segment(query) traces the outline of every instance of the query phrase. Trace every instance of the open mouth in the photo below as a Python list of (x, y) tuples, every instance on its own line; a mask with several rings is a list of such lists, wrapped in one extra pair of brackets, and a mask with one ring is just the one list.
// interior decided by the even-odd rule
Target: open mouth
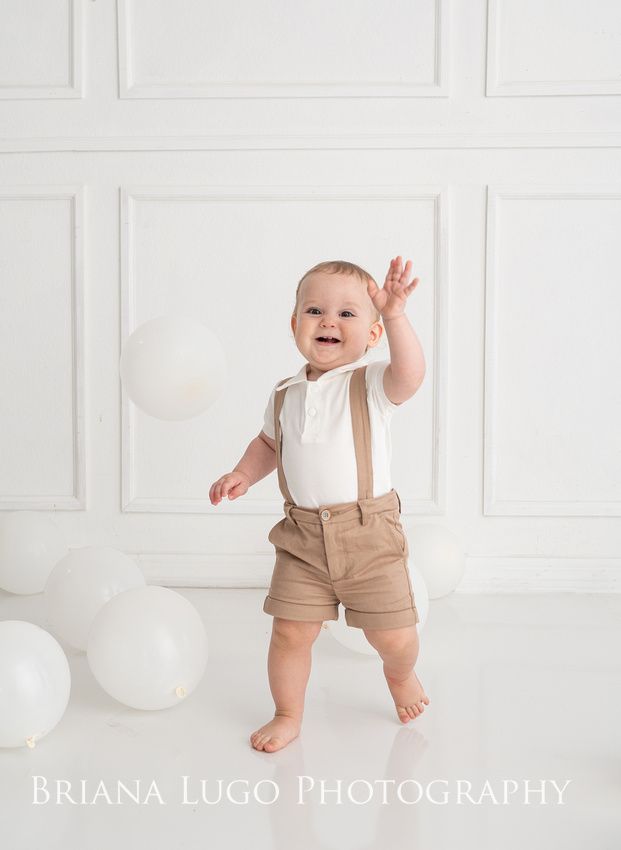
[(319, 337), (318, 336), (317, 341), (323, 344), (330, 345), (336, 344), (340, 342), (340, 340), (336, 338), (332, 337)]

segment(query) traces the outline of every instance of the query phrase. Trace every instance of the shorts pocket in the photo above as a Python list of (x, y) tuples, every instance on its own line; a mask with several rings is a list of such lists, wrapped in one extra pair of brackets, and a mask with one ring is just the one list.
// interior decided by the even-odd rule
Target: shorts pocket
[(406, 554), (407, 543), (402, 525), (400, 521), (400, 511), (394, 511), (387, 517), (391, 528), (398, 541), (400, 547), (403, 554)]
[(398, 521), (398, 512), (388, 511), (388, 512), (370, 514), (367, 521), (364, 525), (357, 522), (343, 533), (342, 550), (354, 553), (362, 553), (373, 563), (378, 554), (383, 552), (387, 557), (400, 558), (406, 553), (406, 541), (401, 525)]

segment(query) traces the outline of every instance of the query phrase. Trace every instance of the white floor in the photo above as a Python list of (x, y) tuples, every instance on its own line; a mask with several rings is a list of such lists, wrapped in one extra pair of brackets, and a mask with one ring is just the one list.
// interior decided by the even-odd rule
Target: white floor
[[(0, 834), (5, 850), (122, 850), (138, 844), (153, 849), (285, 848), (419, 850), (493, 849), (616, 850), (621, 844), (621, 737), (618, 730), (621, 689), (621, 597), (610, 595), (453, 595), (433, 602), (423, 634), (417, 671), (432, 702), (423, 715), (403, 727), (397, 717), (377, 659), (350, 652), (323, 630), (316, 643), (301, 737), (280, 752), (269, 754), (252, 750), (248, 735), (273, 715), (265, 665), (272, 619), (261, 611), (264, 590), (178, 589), (201, 613), (207, 628), (210, 654), (206, 674), (198, 689), (179, 706), (165, 711), (139, 712), (117, 703), (100, 689), (89, 671), (85, 655), (66, 648), (72, 675), (71, 700), (61, 723), (33, 749), (0, 749)], [(142, 801), (154, 780), (164, 805), (153, 795), (148, 803), (136, 804), (121, 794), (123, 805), (53, 803), (32, 805), (34, 775), (45, 777), (53, 799), (58, 778), (72, 782), (72, 798), (80, 800), (83, 779), (87, 799), (92, 801), (101, 780), (115, 800), (119, 780), (135, 790), (139, 778)], [(46, 627), (42, 595), (23, 597), (0, 592), (0, 619), (24, 619)], [(207, 800), (217, 799), (221, 779), (222, 801), (216, 804), (199, 803), (203, 779)], [(300, 794), (298, 777), (310, 777)], [(188, 777), (184, 804), (183, 775)]]

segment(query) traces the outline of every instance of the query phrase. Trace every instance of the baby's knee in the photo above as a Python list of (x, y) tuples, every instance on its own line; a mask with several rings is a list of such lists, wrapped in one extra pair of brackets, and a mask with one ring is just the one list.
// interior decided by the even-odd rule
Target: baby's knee
[(408, 627), (389, 629), (364, 629), (368, 642), (381, 653), (400, 653), (418, 649), (418, 634), (415, 626), (408, 626)]
[(306, 621), (296, 621), (278, 617), (274, 617), (272, 635), (272, 639), (284, 646), (291, 648), (306, 646), (313, 643), (320, 631), (322, 626), (322, 622)]

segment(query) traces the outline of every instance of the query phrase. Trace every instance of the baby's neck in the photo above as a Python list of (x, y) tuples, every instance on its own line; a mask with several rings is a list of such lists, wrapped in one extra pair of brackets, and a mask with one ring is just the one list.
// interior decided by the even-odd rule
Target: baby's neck
[(311, 376), (311, 374), (312, 368), (310, 364), (307, 364), (306, 371), (307, 380), (310, 382), (311, 381), (316, 381), (323, 373), (319, 373), (315, 376)]

